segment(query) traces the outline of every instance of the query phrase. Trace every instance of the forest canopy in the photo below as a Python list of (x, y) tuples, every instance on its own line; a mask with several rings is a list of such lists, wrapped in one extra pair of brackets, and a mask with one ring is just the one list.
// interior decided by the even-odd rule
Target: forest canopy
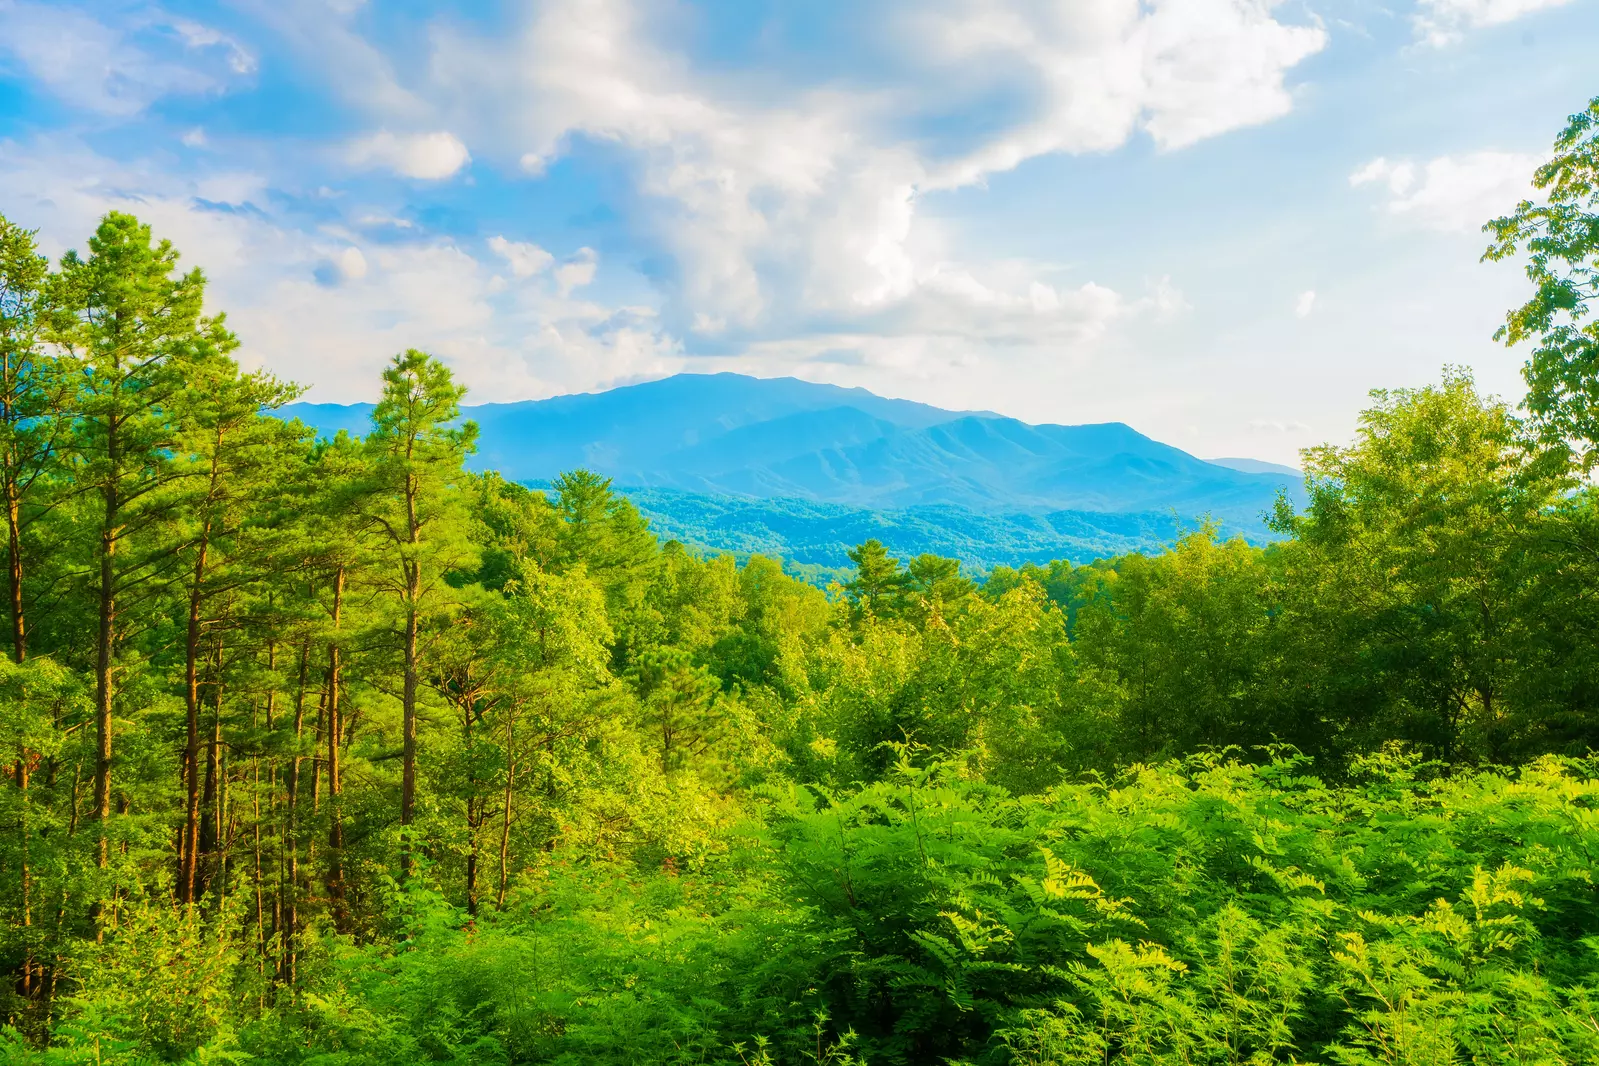
[(1307, 505), (1279, 501), (1265, 548), (1202, 527), (1160, 553), (994, 569), (976, 582), (957, 560), (857, 545), (846, 578), (823, 590), (793, 579), (774, 558), (703, 555), (658, 539), (632, 503), (591, 471), (554, 471), (548, 492), (467, 470), (476, 434), (447, 365), (414, 349), (392, 359), (367, 433), (324, 438), (275, 414), (299, 388), (237, 364), (226, 318), (206, 313), (204, 276), (134, 216), (108, 214), (81, 251), (48, 263), (28, 230), (0, 217), (0, 485), (6, 523), (6, 654), (0, 662), (0, 1054), (17, 1063), (704, 1063), (1335, 1064), (1570, 1063), (1599, 1061), (1599, 763), (1599, 515), (1590, 475), (1599, 451), (1599, 98), (1573, 120), (1534, 179), (1542, 198), (1491, 224), (1488, 258), (1525, 260), (1533, 294), (1507, 317), (1503, 340), (1532, 345), (1522, 407), (1482, 394), (1462, 369), (1425, 388), (1374, 392), (1352, 443), (1305, 452)]

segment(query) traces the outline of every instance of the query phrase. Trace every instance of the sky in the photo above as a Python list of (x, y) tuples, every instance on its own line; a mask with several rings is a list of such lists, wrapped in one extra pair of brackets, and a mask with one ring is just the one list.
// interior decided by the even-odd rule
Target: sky
[(1519, 264), (1481, 264), (1484, 221), (1513, 209), (1565, 119), (1599, 91), (1599, 0), (689, 0), (538, 0), (445, 4), (406, 0), (0, 0), (0, 214), (34, 230), (48, 255), (82, 246), (105, 211), (133, 211), (209, 277), (208, 307), (228, 314), (244, 362), (302, 384), (310, 401), (372, 400), (386, 359), (413, 346), (446, 359), (477, 403), (597, 390), (687, 371), (785, 375), (1045, 423), (1122, 422), (1196, 454), (1295, 462), (1301, 447), (1349, 440), (1369, 389), (1425, 386), (1448, 365), (1472, 367), (1482, 388), (1519, 401), (1522, 354), (1494, 344), (1494, 328), (1527, 290)]

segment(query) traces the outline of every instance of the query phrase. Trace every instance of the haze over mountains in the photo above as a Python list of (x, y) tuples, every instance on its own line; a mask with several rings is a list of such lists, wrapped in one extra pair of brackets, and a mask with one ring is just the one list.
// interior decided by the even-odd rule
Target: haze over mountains
[[(1075, 559), (1167, 540), (1205, 514), (1229, 531), (1264, 536), (1262, 517), (1282, 490), (1297, 498), (1303, 489), (1297, 473), (1253, 460), (1204, 461), (1117, 423), (1073, 426), (1033, 425), (987, 412), (956, 412), (852, 389), (782, 378), (687, 374), (603, 392), (465, 407), (462, 414), (480, 424), (480, 449), (472, 464), (515, 480), (539, 482), (580, 466), (608, 475), (619, 488), (652, 490), (634, 495), (661, 533), (727, 550), (779, 550), (814, 556), (819, 565), (841, 565), (829, 530), (883, 527), (891, 548), (894, 528), (918, 527), (918, 548), (936, 551), (940, 528), (965, 542), (965, 527), (1011, 521), (1019, 531), (1002, 549), (1032, 558), (1066, 555)], [(283, 410), (323, 432), (366, 432), (372, 405), (298, 404)], [(824, 544), (798, 553), (795, 523), (816, 523)], [(740, 533), (705, 525), (707, 514), (736, 524)], [(952, 552), (981, 567), (1000, 562)], [(773, 537), (752, 536), (764, 526)]]

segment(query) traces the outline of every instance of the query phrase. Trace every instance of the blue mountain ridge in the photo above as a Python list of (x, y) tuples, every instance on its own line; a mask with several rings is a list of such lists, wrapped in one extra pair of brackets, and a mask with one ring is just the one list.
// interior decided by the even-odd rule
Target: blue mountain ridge
[[(840, 535), (851, 529), (880, 528), (927, 551), (958, 544), (963, 550), (946, 552), (984, 569), (1009, 557), (1035, 559), (1052, 550), (1072, 558), (1159, 546), (1204, 516), (1254, 540), (1269, 536), (1262, 520), (1280, 491), (1297, 501), (1304, 494), (1299, 476), (1236, 459), (1210, 463), (1120, 424), (1032, 425), (988, 412), (956, 412), (852, 389), (785, 378), (767, 379), (725, 374), (686, 374), (611, 390), (539, 400), (464, 406), (462, 415), (479, 423), (480, 445), (471, 466), (496, 470), (510, 480), (539, 482), (581, 466), (608, 476), (637, 502), (660, 533), (715, 550), (800, 552), (817, 565), (843, 565)], [(280, 411), (326, 434), (367, 432), (372, 406), (298, 403)], [(982, 551), (981, 535), (998, 539)]]

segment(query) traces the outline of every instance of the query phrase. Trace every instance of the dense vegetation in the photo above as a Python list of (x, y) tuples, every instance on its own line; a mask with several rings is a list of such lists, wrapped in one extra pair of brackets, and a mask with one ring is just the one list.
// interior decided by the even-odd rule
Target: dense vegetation
[(456, 418), (462, 392), (439, 361), (413, 350), (387, 367), (369, 433), (326, 440), (271, 415), (295, 390), (236, 366), (225, 321), (201, 315), (203, 279), (132, 217), (115, 214), (52, 270), (20, 227), (0, 224), (0, 493), (6, 501), (8, 658), (0, 668), (0, 964), (9, 974), (0, 1051), (17, 1063), (1100, 1063), (1575, 1063), (1599, 1059), (1599, 844), (1598, 515), (1587, 475), (1599, 453), (1599, 335), (1587, 314), (1599, 245), (1599, 99), (1575, 120), (1538, 179), (1549, 200), (1496, 223), (1492, 256), (1530, 254), (1534, 297), (1509, 317), (1507, 340), (1534, 342), (1527, 417), (1478, 392), (1462, 372), (1426, 389), (1376, 394), (1353, 445), (1307, 452), (1308, 504), (1272, 516), (1283, 540), (1263, 549), (1201, 529), (1161, 555), (995, 569), (980, 587), (950, 558), (895, 559), (875, 540), (856, 548), (848, 581), (819, 591), (767, 558), (705, 558), (655, 538), (635, 508), (592, 473), (566, 472), (544, 493), (464, 470), (475, 432)]
[[(952, 505), (929, 505), (886, 511), (788, 498), (760, 499), (690, 493), (667, 489), (622, 487), (618, 489), (635, 505), (659, 537), (677, 540), (707, 555), (726, 551), (742, 562), (755, 553), (781, 559), (787, 572), (824, 587), (831, 581), (847, 582), (853, 572), (848, 553), (866, 540), (878, 540), (895, 553), (911, 557), (927, 553), (957, 559), (982, 575), (997, 566), (1065, 560), (1082, 564), (1104, 556), (1159, 551), (1200, 523), (1182, 520), (1174, 511), (1121, 513), (1078, 511), (983, 513)], [(1240, 535), (1258, 543), (1272, 539), (1268, 530), (1258, 523), (1216, 522), (1217, 532), (1224, 537)]]

